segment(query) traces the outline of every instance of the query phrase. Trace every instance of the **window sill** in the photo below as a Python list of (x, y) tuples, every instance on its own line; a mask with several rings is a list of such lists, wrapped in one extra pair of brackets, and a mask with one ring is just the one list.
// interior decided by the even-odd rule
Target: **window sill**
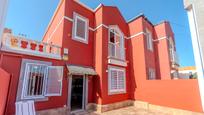
[(124, 60), (112, 58), (108, 57), (108, 64), (119, 65), (120, 66), (127, 67), (127, 62)]
[(126, 91), (116, 91), (118, 92), (114, 91), (116, 92), (110, 92), (109, 90), (108, 95), (115, 95), (126, 94)]
[(35, 100), (33, 101), (36, 102), (48, 101), (48, 97), (30, 97), (28, 98), (24, 98), (20, 100), (22, 101), (31, 100)]
[(76, 36), (71, 38), (74, 40), (85, 44), (88, 44), (88, 40), (86, 39), (79, 38)]

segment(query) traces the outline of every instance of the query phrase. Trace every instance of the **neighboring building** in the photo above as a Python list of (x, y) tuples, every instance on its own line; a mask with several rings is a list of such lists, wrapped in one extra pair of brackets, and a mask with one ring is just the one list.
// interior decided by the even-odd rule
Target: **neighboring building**
[(46, 31), (42, 42), (38, 42), (33, 40), (29, 40), (23, 37), (13, 35), (11, 30), (6, 30), (3, 37), (3, 44), (1, 50), (0, 65), (6, 71), (11, 74), (10, 84), (5, 113), (8, 115), (15, 113), (15, 103), (19, 101), (34, 100), (36, 109), (41, 115), (55, 111), (62, 112), (89, 109), (96, 109), (101, 112), (136, 104), (136, 106), (143, 105), (147, 107), (151, 104), (201, 112), (202, 111), (200, 102), (199, 91), (197, 87), (197, 80), (182, 81), (178, 80), (172, 80), (177, 74), (179, 65), (176, 53), (175, 41), (173, 32), (170, 26), (169, 22), (165, 21), (154, 26), (144, 15), (140, 15), (127, 22), (125, 20), (117, 8), (118, 7), (99, 5), (94, 11), (78, 1), (68, 0), (61, 0), (55, 13)]
[(8, 0), (0, 0), (0, 45), (1, 47), (1, 42), (2, 34), (3, 30), (6, 17), (6, 15), (8, 4)]
[[(1, 47), (2, 35), (4, 27), (6, 16), (8, 4), (8, 0), (0, 0), (0, 49)], [(2, 93), (7, 93), (7, 88), (9, 88), (4, 85), (6, 85), (6, 83), (0, 83), (1, 84), (0, 87), (2, 87), (5, 86), (4, 88), (5, 89), (2, 89), (0, 88), (0, 95), (1, 93), (0, 98), (0, 115), (2, 115), (4, 112), (5, 107), (6, 103), (6, 99), (5, 101), (6, 98), (4, 94)], [(0, 77), (1, 82), (4, 80), (2, 79), (7, 80), (9, 79), (7, 75), (6, 77), (6, 73), (1, 67), (0, 65)], [(5, 75), (5, 79), (3, 76), (1, 75)]]
[(202, 0), (184, 0), (184, 6), (186, 10), (188, 15), (190, 28), (192, 41), (194, 54), (198, 77), (199, 85), (201, 93), (202, 100), (203, 106), (204, 104), (204, 69), (204, 55), (203, 57), (204, 51), (204, 16), (204, 1)]
[(197, 76), (196, 67), (192, 66), (188, 66), (186, 67), (180, 67), (178, 71), (179, 73), (179, 79), (189, 79), (190, 75), (193, 75), (195, 78), (196, 74)]

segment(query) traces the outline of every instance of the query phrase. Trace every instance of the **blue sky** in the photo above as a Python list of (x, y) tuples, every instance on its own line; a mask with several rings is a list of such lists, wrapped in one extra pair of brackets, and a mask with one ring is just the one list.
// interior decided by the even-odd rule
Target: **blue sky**
[[(181, 66), (188, 66), (195, 65), (194, 60), (192, 46), (190, 33), (189, 28), (187, 15), (184, 9), (183, 4), (183, 0), (79, 0), (87, 5), (92, 8), (96, 8), (101, 2), (106, 5), (110, 5), (117, 6), (123, 15), (126, 20), (129, 20), (139, 14), (144, 13), (149, 20), (156, 24), (164, 20), (170, 21), (172, 27), (175, 34), (177, 51), (179, 56)], [(13, 30), (14, 34), (18, 35), (19, 33), (26, 34), (29, 38), (37, 40), (41, 40), (49, 22), (58, 4), (59, 0), (10, 0), (7, 18), (5, 26)]]

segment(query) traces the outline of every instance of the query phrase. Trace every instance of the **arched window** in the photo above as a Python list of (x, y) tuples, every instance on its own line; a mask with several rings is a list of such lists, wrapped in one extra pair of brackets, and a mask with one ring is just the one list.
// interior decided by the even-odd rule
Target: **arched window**
[(117, 26), (111, 26), (109, 29), (109, 57), (110, 57), (123, 60), (125, 59), (125, 55), (124, 44), (124, 38), (123, 34)]

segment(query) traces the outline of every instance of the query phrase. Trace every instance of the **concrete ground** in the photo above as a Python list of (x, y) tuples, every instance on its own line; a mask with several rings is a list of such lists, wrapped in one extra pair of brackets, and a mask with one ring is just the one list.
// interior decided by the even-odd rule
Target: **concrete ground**
[(77, 113), (71, 115), (170, 115), (170, 114), (165, 113), (161, 111), (151, 111), (143, 109), (140, 109), (133, 106), (129, 106), (131, 107), (127, 107), (123, 108), (110, 111), (102, 113), (93, 112), (87, 113), (82, 112), (84, 113)]

